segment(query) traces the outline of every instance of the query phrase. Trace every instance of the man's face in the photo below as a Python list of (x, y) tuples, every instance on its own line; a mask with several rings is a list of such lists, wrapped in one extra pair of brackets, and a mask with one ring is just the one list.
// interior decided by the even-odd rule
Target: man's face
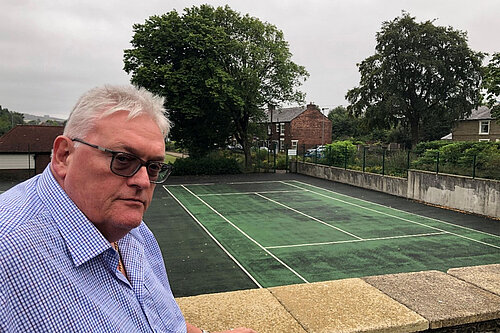
[[(110, 169), (112, 154), (101, 151), (80, 143), (68, 156), (68, 163), (67, 172), (63, 182), (63, 187), (66, 192), (79, 208), (109, 241), (113, 241), (122, 237), (132, 229), (138, 226), (142, 220), (143, 214), (151, 202), (155, 185), (150, 183), (146, 168), (142, 167), (133, 177), (124, 177), (114, 174)], [(128, 112), (124, 111), (115, 113), (99, 120), (92, 131), (84, 138), (80, 138), (89, 143), (113, 150), (133, 154), (145, 161), (150, 160), (164, 162), (164, 142), (162, 134), (159, 128), (149, 116), (144, 115), (128, 120)]]

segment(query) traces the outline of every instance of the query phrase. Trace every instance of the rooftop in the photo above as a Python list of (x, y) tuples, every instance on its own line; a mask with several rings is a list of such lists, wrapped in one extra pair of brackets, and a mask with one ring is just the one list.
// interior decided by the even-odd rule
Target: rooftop
[(58, 135), (62, 135), (64, 127), (62, 126), (27, 125), (18, 125), (0, 137), (0, 152), (7, 153), (47, 152), (52, 150), (53, 141)]

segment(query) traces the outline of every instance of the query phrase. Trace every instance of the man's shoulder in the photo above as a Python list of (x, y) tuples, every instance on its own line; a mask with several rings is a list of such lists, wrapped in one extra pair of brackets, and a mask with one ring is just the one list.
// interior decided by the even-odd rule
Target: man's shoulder
[(2, 239), (28, 221), (32, 220), (43, 212), (43, 205), (36, 192), (36, 178), (33, 178), (18, 185), (17, 185), (0, 195), (0, 241)]

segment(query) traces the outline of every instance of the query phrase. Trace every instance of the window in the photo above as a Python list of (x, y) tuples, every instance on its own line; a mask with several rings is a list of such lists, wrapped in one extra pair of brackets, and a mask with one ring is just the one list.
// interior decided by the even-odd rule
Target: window
[(276, 123), (276, 133), (279, 133), (280, 129), (280, 124), (278, 123)]
[(270, 125), (268, 125), (268, 135), (271, 135), (272, 133), (272, 126)]
[(479, 139), (479, 142), (488, 142), (491, 140), (489, 139)]
[(479, 124), (479, 134), (489, 134), (490, 122), (491, 121), (480, 121)]
[(280, 139), (280, 151), (283, 151), (285, 148), (285, 143), (284, 139)]
[(291, 146), (292, 146), (291, 148), (293, 149), (297, 149), (298, 144), (298, 140), (291, 140)]
[(283, 136), (285, 135), (285, 123), (280, 123), (280, 135)]

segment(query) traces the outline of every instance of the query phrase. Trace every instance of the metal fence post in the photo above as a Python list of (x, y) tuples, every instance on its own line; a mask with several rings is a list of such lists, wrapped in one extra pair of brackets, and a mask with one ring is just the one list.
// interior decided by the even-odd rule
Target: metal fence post
[(474, 179), (476, 175), (476, 155), (473, 155), (473, 165), (472, 178)]
[(365, 172), (366, 162), (366, 151), (367, 147), (365, 146), (363, 146), (363, 163), (362, 167), (363, 173)]
[(274, 173), (276, 173), (276, 167), (277, 151), (277, 142), (274, 142), (274, 150), (273, 148), (274, 156)]
[(260, 172), (260, 146), (259, 148), (258, 144), (257, 142), (255, 147), (256, 149), (256, 157), (257, 161), (256, 165), (257, 169), (257, 172)]
[(410, 167), (410, 154), (411, 150), (408, 150), (407, 155), (407, 165), (406, 172), (408, 178), (408, 174)]
[(383, 150), (382, 168), (382, 175), (385, 175), (385, 165), (386, 149), (384, 148), (382, 148)]
[(437, 152), (436, 161), (436, 174), (440, 173), (439, 172), (439, 151)]
[(348, 148), (347, 145), (343, 148), (345, 148), (344, 151), (344, 168), (346, 171), (347, 167), (347, 161), (348, 157), (347, 156), (348, 152)]
[(305, 162), (306, 155), (305, 157), (306, 154), (306, 151), (305, 144), (301, 145), (303, 146), (303, 162)]
[(285, 151), (285, 161), (286, 165), (285, 169), (288, 174), (289, 171), (289, 164), (288, 151), (288, 147), (286, 143), (284, 147)]

